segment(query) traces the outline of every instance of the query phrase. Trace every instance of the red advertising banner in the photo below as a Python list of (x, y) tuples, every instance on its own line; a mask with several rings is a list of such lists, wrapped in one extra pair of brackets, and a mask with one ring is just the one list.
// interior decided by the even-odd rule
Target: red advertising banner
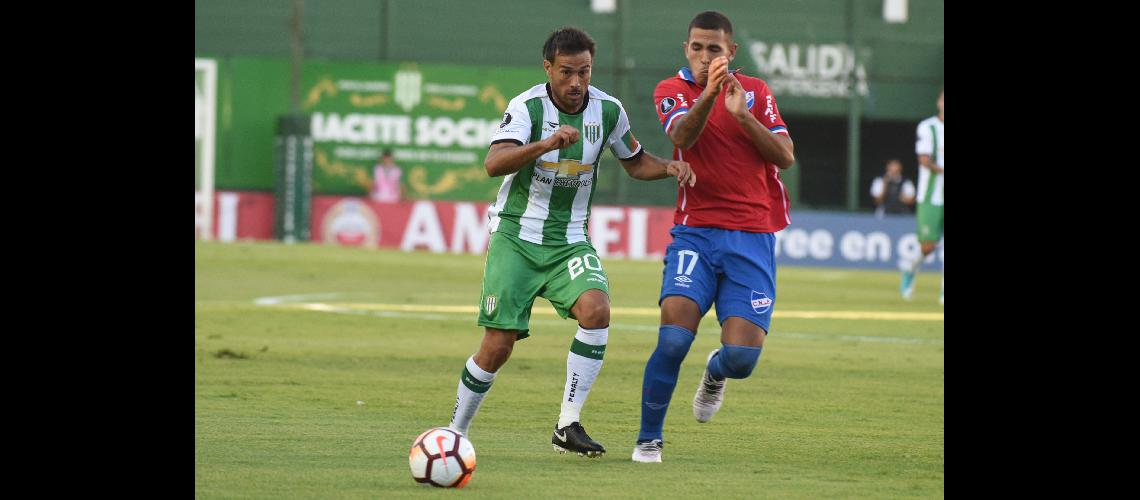
[[(216, 240), (226, 242), (240, 240), (260, 240), (273, 238), (274, 197), (272, 193), (260, 192), (243, 192), (224, 191), (215, 193), (213, 212), (212, 235)], [(196, 217), (196, 235), (202, 228), (202, 221)], [(202, 200), (200, 196), (196, 196), (196, 205), (201, 204)], [(196, 209), (196, 214), (202, 212)]]
[[(363, 197), (315, 196), (312, 201), (312, 241), (328, 244), (391, 248), (413, 251), (483, 254), (488, 241), (486, 213), (489, 202), (418, 201), (379, 203)], [(776, 259), (779, 264), (896, 270), (900, 261), (909, 261), (921, 255), (913, 216), (877, 218), (872, 214), (793, 212), (794, 225), (776, 234)], [(606, 258), (661, 259), (671, 239), (673, 209), (663, 207), (593, 206), (589, 225), (591, 240), (599, 256)], [(215, 192), (213, 236), (220, 241), (273, 239), (274, 198), (270, 192)], [(944, 245), (924, 260), (923, 269), (938, 270), (944, 261)], [(203, 216), (196, 215), (196, 234), (204, 230)], [(196, 214), (205, 212), (196, 206)]]
[[(441, 253), (484, 253), (489, 239), (486, 214), (489, 202), (414, 201), (382, 204), (363, 197), (333, 196), (314, 196), (312, 203), (312, 241), (331, 244), (374, 247), (399, 248), (406, 251), (425, 250)], [(644, 259), (660, 259), (670, 241), (669, 231), (672, 227), (673, 209), (658, 207), (633, 207), (593, 206), (589, 226), (592, 241), (600, 257)], [(214, 232), (219, 241), (258, 239), (271, 239), (274, 201), (271, 193), (253, 192), (220, 192), (216, 194)]]

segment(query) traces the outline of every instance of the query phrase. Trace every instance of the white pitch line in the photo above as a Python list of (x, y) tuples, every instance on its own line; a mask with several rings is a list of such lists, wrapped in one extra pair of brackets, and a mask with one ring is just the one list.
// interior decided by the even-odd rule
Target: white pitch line
[(329, 299), (334, 299), (343, 296), (343, 293), (322, 293), (318, 294), (305, 294), (265, 297), (261, 297), (254, 300), (254, 303), (258, 305), (274, 305), (301, 302), (312, 300)]
[[(347, 296), (339, 293), (322, 293), (258, 298), (253, 302), (258, 305), (323, 312), (393, 318), (407, 318), (434, 321), (470, 321), (471, 317), (456, 317), (455, 315), (476, 315), (480, 310), (475, 306), (447, 306), (424, 304), (338, 303), (306, 302), (315, 299), (327, 299)], [(944, 321), (944, 313), (879, 312), (857, 311), (775, 311), (774, 318), (820, 319), (891, 320), (925, 321)], [(807, 333), (779, 331), (777, 336), (810, 340), (825, 340), (882, 343), (943, 345), (945, 340), (902, 337), (870, 336), (832, 336)], [(611, 309), (613, 316), (659, 317), (659, 310), (655, 308), (629, 308), (616, 307)], [(611, 323), (611, 327), (617, 330), (653, 332), (658, 330), (657, 326), (634, 324)], [(563, 325), (564, 320), (552, 320), (534, 319), (531, 324)], [(555, 311), (542, 307), (532, 310), (533, 314), (556, 315)]]
[[(291, 303), (279, 297), (268, 297), (255, 300), (258, 305), (274, 305), (315, 310), (331, 307), (364, 311), (411, 312), (457, 314), (479, 314), (478, 306), (450, 306), (426, 304), (343, 303), (330, 304), (309, 302)], [(850, 320), (925, 321), (944, 321), (944, 313), (918, 312), (845, 311), (788, 311), (778, 310), (773, 313), (773, 317), (779, 319), (827, 319)], [(660, 313), (658, 308), (646, 308), (613, 307), (610, 314), (617, 316), (658, 317)], [(540, 307), (532, 309), (532, 314), (549, 315), (557, 315), (551, 308)]]

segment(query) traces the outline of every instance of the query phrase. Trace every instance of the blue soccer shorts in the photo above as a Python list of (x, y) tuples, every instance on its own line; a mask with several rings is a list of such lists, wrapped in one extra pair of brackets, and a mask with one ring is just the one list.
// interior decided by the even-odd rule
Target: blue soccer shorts
[(676, 225), (670, 232), (674, 239), (666, 251), (659, 304), (668, 296), (685, 296), (698, 304), (702, 317), (715, 302), (718, 322), (722, 325), (728, 317), (741, 317), (768, 331), (775, 300), (775, 235), (771, 233), (755, 233), (725, 229)]

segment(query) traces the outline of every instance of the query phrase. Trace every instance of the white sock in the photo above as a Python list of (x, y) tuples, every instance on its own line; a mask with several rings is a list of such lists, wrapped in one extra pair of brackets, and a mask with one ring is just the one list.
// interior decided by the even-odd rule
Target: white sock
[(909, 264), (911, 274), (912, 273), (917, 273), (923, 262), (928, 255), (919, 253), (921, 254)]
[(914, 258), (909, 258), (900, 257), (898, 261), (898, 268), (900, 272), (907, 273), (915, 273), (920, 265), (924, 256), (920, 253), (918, 257)]
[(590, 330), (579, 326), (567, 358), (567, 376), (558, 424), (558, 429), (580, 420), (580, 413), (592, 386), (597, 377), (602, 365), (608, 336), (608, 327)]
[(457, 399), (449, 427), (466, 436), (470, 424), (491, 386), (496, 373), (488, 372), (479, 367), (474, 360), (474, 354), (467, 360), (464, 370), (461, 375), (457, 390)]

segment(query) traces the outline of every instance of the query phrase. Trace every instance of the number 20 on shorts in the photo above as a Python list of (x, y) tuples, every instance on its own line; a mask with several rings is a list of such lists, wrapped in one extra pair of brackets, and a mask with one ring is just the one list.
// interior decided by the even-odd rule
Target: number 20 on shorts
[(571, 280), (575, 279), (587, 270), (596, 271), (602, 271), (601, 261), (596, 255), (590, 254), (586, 254), (580, 257), (575, 257), (567, 262)]

